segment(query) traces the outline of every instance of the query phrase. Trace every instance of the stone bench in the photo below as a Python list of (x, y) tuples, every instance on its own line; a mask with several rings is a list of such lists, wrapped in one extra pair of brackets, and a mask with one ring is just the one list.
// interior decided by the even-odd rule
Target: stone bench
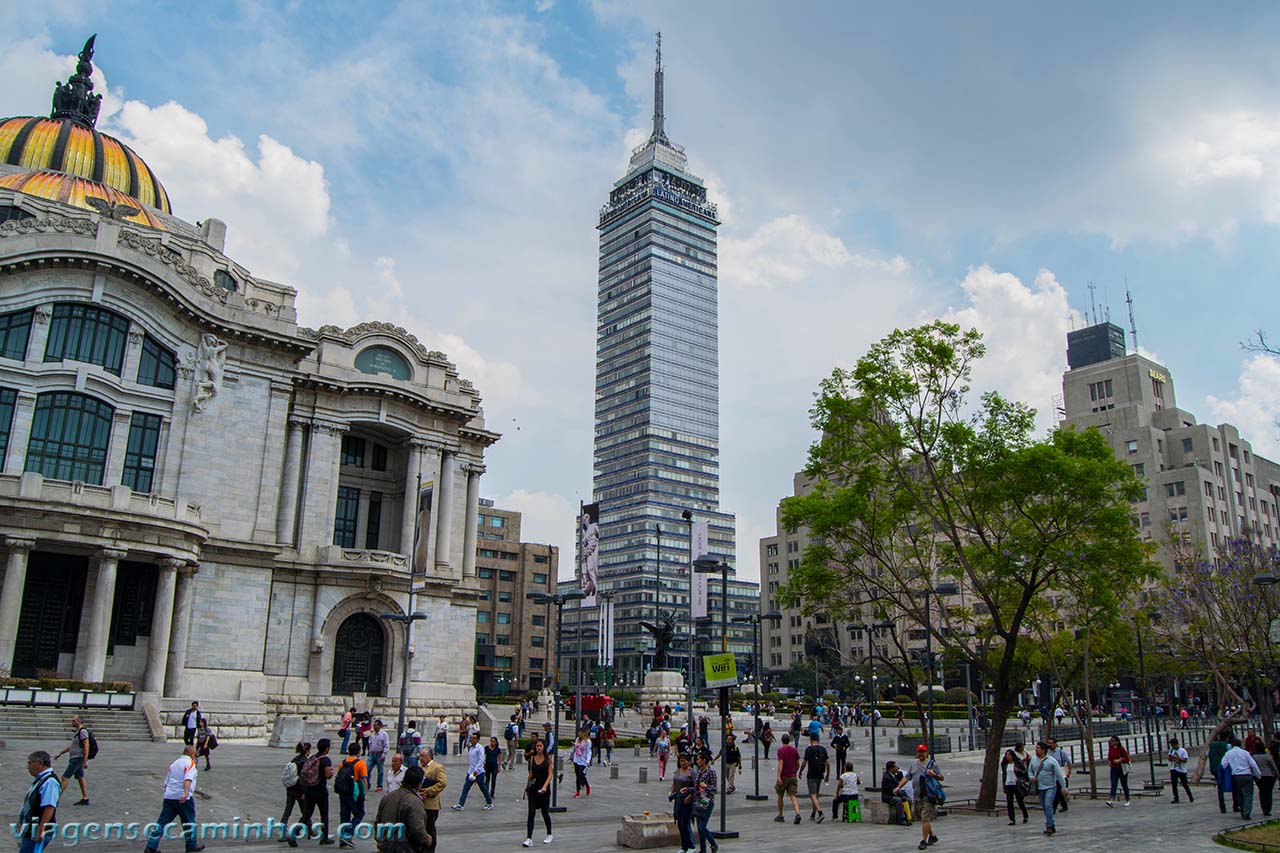
[(617, 831), (617, 842), (619, 846), (635, 849), (676, 846), (680, 844), (679, 832), (674, 817), (664, 814), (622, 816), (622, 828)]
[(891, 807), (878, 799), (865, 798), (861, 800), (863, 820), (864, 823), (887, 825), (892, 823), (893, 811)]

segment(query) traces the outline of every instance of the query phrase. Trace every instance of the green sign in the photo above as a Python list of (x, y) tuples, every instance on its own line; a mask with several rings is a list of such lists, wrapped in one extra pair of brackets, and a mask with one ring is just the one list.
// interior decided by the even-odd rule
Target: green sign
[(739, 684), (735, 655), (731, 653), (703, 656), (703, 662), (706, 688), (712, 688), (731, 687)]

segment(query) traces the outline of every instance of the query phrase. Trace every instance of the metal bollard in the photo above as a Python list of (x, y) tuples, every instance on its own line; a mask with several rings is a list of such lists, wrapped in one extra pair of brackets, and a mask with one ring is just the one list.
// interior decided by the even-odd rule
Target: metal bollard
[(615, 764), (610, 766), (610, 773), (609, 778), (612, 780), (616, 780), (620, 778), (620, 768)]
[(640, 757), (640, 748), (638, 745), (634, 747), (634, 757)]
[(638, 783), (647, 783), (647, 768), (641, 767), (638, 771)]

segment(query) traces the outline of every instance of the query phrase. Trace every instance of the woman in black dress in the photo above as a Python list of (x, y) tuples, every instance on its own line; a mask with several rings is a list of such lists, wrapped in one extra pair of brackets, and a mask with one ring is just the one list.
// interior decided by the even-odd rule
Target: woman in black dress
[(540, 740), (534, 742), (534, 751), (528, 762), (528, 779), (526, 785), (525, 796), (528, 802), (527, 832), (522, 847), (532, 847), (532, 836), (536, 812), (541, 811), (547, 834), (544, 843), (549, 843), (553, 840), (551, 819), (549, 814), (551, 773), (550, 759), (546, 753), (546, 743)]

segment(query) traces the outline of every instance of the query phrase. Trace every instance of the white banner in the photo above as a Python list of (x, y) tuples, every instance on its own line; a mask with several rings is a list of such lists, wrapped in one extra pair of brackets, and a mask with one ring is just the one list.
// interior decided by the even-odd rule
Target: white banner
[(690, 569), (691, 575), (691, 599), (692, 615), (694, 619), (704, 618), (708, 616), (708, 575), (694, 571), (692, 561), (709, 554), (709, 525), (707, 521), (699, 521), (692, 524), (691, 557)]
[(614, 651), (614, 633), (615, 629), (614, 612), (614, 606), (612, 602), (607, 600), (601, 605), (598, 615), (598, 632), (599, 666), (604, 667), (609, 667), (613, 665)]
[(579, 517), (580, 581), (581, 588), (585, 595), (579, 607), (595, 607), (596, 601), (598, 574), (599, 524), (599, 503), (595, 503), (583, 506)]

